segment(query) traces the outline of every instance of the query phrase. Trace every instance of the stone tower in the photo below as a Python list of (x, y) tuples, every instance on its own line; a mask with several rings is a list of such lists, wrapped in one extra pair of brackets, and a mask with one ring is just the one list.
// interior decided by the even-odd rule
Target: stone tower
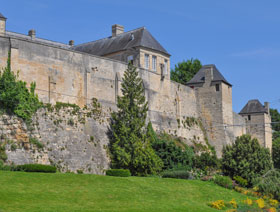
[(6, 32), (6, 22), (7, 18), (5, 17), (0, 13), (0, 36), (5, 36)]
[(205, 127), (208, 137), (209, 143), (215, 147), (217, 152), (218, 157), (221, 157), (221, 152), (224, 145), (230, 143), (234, 140), (233, 131), (233, 122), (232, 99), (232, 85), (224, 78), (215, 65), (204, 65), (199, 71), (187, 84), (190, 87), (196, 90), (197, 105), (199, 113)]
[(239, 114), (245, 118), (246, 124), (246, 133), (251, 135), (255, 138), (257, 138), (261, 145), (271, 150), (272, 146), (272, 137), (271, 118), (269, 109), (269, 105), (266, 101), (264, 106), (261, 104), (259, 100), (255, 99), (254, 100), (250, 100), (240, 112)]

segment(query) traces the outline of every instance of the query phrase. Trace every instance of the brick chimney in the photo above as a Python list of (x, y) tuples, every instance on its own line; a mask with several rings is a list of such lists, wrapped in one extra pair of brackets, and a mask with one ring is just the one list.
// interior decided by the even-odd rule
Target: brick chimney
[(116, 37), (118, 35), (124, 32), (124, 27), (121, 25), (116, 24), (112, 26), (112, 37)]
[(29, 30), (28, 34), (31, 38), (32, 40), (36, 38), (36, 31), (34, 29), (30, 29), (32, 30)]
[(0, 13), (0, 36), (5, 36), (6, 32), (6, 22), (7, 18), (5, 17)]

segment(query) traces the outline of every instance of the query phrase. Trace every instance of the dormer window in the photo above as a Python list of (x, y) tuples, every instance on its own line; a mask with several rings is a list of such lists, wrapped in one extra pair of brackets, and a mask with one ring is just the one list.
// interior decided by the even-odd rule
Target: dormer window
[(145, 54), (145, 68), (148, 69), (149, 69), (149, 55), (147, 54)]
[(157, 68), (157, 57), (156, 56), (152, 56), (152, 69), (153, 71), (157, 71), (156, 68), (157, 70), (156, 66)]

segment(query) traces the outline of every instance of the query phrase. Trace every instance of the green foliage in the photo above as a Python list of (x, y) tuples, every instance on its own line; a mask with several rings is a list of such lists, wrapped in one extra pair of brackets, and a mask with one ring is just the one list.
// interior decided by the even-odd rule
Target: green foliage
[(147, 129), (147, 134), (151, 141), (152, 146), (156, 153), (161, 159), (162, 160), (164, 165), (163, 168), (165, 170), (172, 169), (180, 167), (184, 167), (186, 169), (191, 169), (193, 160), (194, 154), (191, 148), (186, 145), (178, 139), (173, 138), (169, 135), (167, 134), (163, 134), (159, 136), (157, 136), (152, 127), (152, 123), (149, 123)]
[(19, 171), (32, 172), (38, 172), (51, 173), (55, 173), (56, 171), (56, 167), (50, 165), (36, 164), (23, 164), (25, 165), (20, 165), (16, 166), (16, 167), (15, 171)]
[(272, 148), (272, 156), (275, 169), (276, 168), (280, 169), (280, 137), (276, 138), (274, 141), (273, 139)]
[(26, 82), (17, 79), (17, 76), (11, 71), (10, 60), (10, 53), (9, 55), (7, 65), (4, 69), (0, 74), (0, 107), (4, 112), (17, 115), (19, 117), (28, 122), (30, 122), (33, 114), (43, 105), (39, 101), (38, 97), (35, 93), (36, 83), (34, 82), (30, 84), (30, 91), (27, 87)]
[(253, 179), (262, 175), (268, 171), (272, 167), (272, 163), (270, 153), (268, 149), (261, 147), (257, 139), (253, 138), (253, 140), (250, 135), (245, 135), (238, 137), (233, 145), (228, 145), (223, 148), (222, 167), (224, 173), (232, 177), (236, 176), (240, 176), (245, 179), (248, 180), (248, 184), (251, 185)]
[(265, 174), (262, 176), (255, 179), (254, 182), (253, 181), (255, 187), (257, 187), (260, 192), (269, 196), (271, 195), (276, 199), (280, 201), (280, 171), (278, 170), (273, 169), (271, 170), (270, 170)]
[[(280, 114), (277, 109), (270, 109), (271, 121), (274, 122), (280, 122)], [(274, 131), (273, 135), (273, 139), (275, 139), (279, 137), (280, 137), (280, 123), (274, 123), (276, 124), (272, 124), (272, 130)]]
[(124, 74), (124, 77), (122, 81), (122, 96), (117, 98), (117, 103), (118, 111), (112, 113), (111, 134), (109, 149), (111, 154), (112, 168), (117, 169), (129, 169), (132, 175), (147, 175), (154, 174), (160, 171), (162, 166), (162, 162), (158, 156), (155, 153), (151, 146), (150, 141), (147, 137), (145, 124), (148, 108), (147, 103), (145, 99), (142, 79), (138, 75), (138, 73), (133, 65), (129, 64), (127, 69)]
[(194, 159), (194, 167), (205, 171), (206, 172), (219, 169), (221, 168), (221, 161), (217, 158), (216, 154), (211, 152), (212, 153), (207, 152), (202, 152), (200, 155), (196, 155)]
[(6, 144), (0, 144), (0, 163), (1, 161), (5, 162), (7, 160), (7, 156), (5, 150), (6, 150), (5, 145)]
[(127, 169), (109, 169), (111, 170), (107, 170), (106, 173), (107, 176), (114, 176), (123, 177), (127, 177), (131, 176), (131, 174), (129, 170)]
[(170, 178), (183, 179), (187, 179), (191, 176), (190, 175), (189, 171), (185, 170), (167, 170), (162, 173), (162, 178)]
[(180, 62), (176, 65), (174, 71), (172, 68), (171, 73), (171, 80), (185, 85), (188, 81), (190, 81), (199, 70), (202, 66), (200, 61), (197, 59), (194, 60), (192, 59), (186, 61)]
[(248, 183), (248, 181), (240, 176), (236, 176), (232, 178), (236, 181), (236, 183), (242, 187), (247, 187)]
[(230, 177), (226, 176), (215, 175), (213, 178), (214, 183), (221, 186), (226, 188), (231, 189), (233, 188), (233, 184), (232, 181)]
[(38, 149), (43, 149), (44, 145), (36, 138), (30, 137), (29, 140), (30, 143), (35, 145)]

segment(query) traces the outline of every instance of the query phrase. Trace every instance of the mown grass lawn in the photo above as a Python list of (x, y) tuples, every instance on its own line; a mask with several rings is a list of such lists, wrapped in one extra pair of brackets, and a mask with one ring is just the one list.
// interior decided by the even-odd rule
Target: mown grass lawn
[(196, 212), (218, 211), (207, 206), (207, 202), (222, 199), (230, 201), (233, 197), (237, 200), (246, 199), (246, 196), (238, 193), (218, 186), (210, 182), (205, 182), (197, 180), (185, 180), (169, 179), (132, 177), (126, 178), (103, 176), (80, 174), (82, 175), (58, 173), (54, 174), (15, 172), (10, 172), (0, 171), (0, 212), (88, 212), (97, 211), (104, 212), (105, 211), (138, 212), (142, 211), (155, 212), (191, 211)]

